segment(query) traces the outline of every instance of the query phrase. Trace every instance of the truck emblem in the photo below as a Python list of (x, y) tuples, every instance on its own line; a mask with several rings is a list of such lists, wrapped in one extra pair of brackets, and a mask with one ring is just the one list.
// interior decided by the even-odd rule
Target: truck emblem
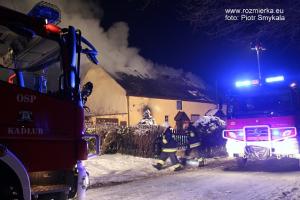
[(16, 98), (17, 102), (22, 103), (33, 103), (36, 99), (37, 97), (35, 95), (23, 94), (17, 94)]
[(262, 132), (260, 129), (256, 128), (255, 130), (254, 128), (254, 132), (257, 136), (261, 136)]
[(33, 121), (32, 116), (32, 112), (30, 111), (19, 111), (19, 120), (17, 121), (24, 122), (31, 122)]
[(44, 129), (40, 128), (34, 128), (36, 127), (31, 128), (21, 127), (9, 127), (8, 130), (8, 135), (17, 135), (24, 136), (28, 135), (26, 136), (42, 135), (44, 134)]

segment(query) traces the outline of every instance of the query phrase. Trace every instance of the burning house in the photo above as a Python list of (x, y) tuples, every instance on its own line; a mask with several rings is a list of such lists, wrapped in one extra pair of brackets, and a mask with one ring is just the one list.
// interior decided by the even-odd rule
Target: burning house
[(140, 124), (155, 124), (160, 125), (167, 121), (173, 128), (176, 124), (176, 116), (184, 114), (189, 120), (196, 121), (200, 116), (205, 114), (209, 110), (215, 108), (216, 106), (209, 96), (205, 87), (199, 82), (192, 81), (192, 78), (183, 73), (179, 76), (170, 75), (162, 73), (155, 77), (151, 77), (139, 74), (130, 74), (122, 72), (111, 73), (102, 68), (91, 68), (87, 73), (84, 80), (85, 82), (90, 81), (94, 83), (94, 89), (92, 94), (88, 100), (87, 105), (91, 111), (86, 118), (91, 124), (103, 124), (101, 123), (129, 126)]

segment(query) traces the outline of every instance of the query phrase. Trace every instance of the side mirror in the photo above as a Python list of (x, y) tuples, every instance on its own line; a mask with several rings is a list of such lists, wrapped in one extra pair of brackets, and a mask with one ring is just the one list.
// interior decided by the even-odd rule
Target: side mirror
[(93, 84), (91, 82), (87, 82), (83, 87), (81, 93), (83, 105), (85, 105), (88, 97), (91, 95), (93, 88)]
[(97, 65), (99, 63), (96, 56), (98, 55), (98, 53), (96, 49), (86, 38), (82, 37), (81, 36), (81, 41), (86, 45), (87, 45), (88, 48), (82, 49), (81, 52), (82, 53), (86, 54), (87, 58), (93, 63)]

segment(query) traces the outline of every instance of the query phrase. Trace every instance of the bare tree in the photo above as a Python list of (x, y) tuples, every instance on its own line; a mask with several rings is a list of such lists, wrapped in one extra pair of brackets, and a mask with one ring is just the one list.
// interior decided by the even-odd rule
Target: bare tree
[(133, 3), (137, 5), (137, 9), (142, 10), (144, 10), (149, 7), (154, 7), (159, 6), (160, 2), (160, 0), (128, 0), (129, 3)]
[[(213, 37), (223, 37), (232, 40), (238, 40), (241, 42), (257, 41), (258, 40), (266, 41), (270, 40), (273, 42), (284, 41), (286, 44), (300, 41), (300, 1), (294, 0), (288, 0), (284, 1), (280, 0), (269, 0), (267, 1), (257, 0), (185, 0), (180, 3), (180, 9), (177, 11), (180, 13), (181, 19), (188, 21), (196, 29), (194, 30), (202, 31)], [(226, 20), (225, 17), (226, 14), (225, 9), (247, 9), (248, 12), (243, 14), (248, 16), (255, 15), (257, 19), (247, 20), (241, 20), (241, 14), (233, 14), (239, 17), (238, 20)], [(280, 14), (285, 20), (260, 20), (257, 18), (260, 13), (263, 16), (278, 16), (279, 14), (267, 13), (259, 9), (274, 9), (272, 10), (280, 9), (284, 12)], [(250, 13), (259, 10), (259, 13)]]

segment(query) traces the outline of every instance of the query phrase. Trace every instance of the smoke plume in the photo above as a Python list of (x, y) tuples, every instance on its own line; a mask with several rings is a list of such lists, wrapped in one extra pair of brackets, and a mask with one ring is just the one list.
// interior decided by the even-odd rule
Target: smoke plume
[[(202, 81), (190, 73), (185, 74), (182, 70), (178, 70), (167, 66), (162, 66), (155, 63), (140, 56), (138, 48), (129, 47), (128, 41), (129, 31), (128, 25), (124, 22), (117, 22), (114, 24), (106, 31), (99, 25), (104, 12), (97, 1), (88, 0), (84, 1), (76, 0), (67, 0), (61, 1), (57, 0), (50, 1), (48, 2), (58, 6), (61, 10), (62, 21), (60, 25), (62, 27), (67, 27), (68, 25), (72, 25), (81, 30), (83, 35), (98, 49), (99, 53), (100, 66), (117, 78), (118, 76), (117, 72), (122, 72), (131, 75), (136, 75), (147, 78), (155, 78), (159, 75), (167, 75), (173, 77), (184, 77), (196, 86), (200, 88), (204, 87)], [(39, 1), (37, 0), (24, 0), (20, 1), (14, 0), (0, 0), (1, 5), (26, 13)], [(81, 76), (84, 77), (88, 69), (94, 65), (90, 63), (85, 59), (83, 59)]]

